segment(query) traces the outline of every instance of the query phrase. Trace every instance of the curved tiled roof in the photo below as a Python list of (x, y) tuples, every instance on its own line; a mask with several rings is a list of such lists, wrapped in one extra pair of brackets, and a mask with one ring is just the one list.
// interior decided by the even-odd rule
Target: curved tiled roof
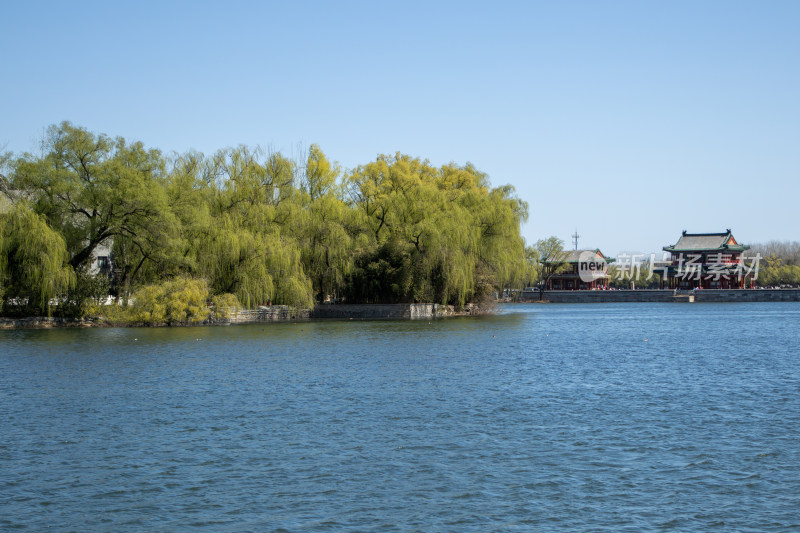
[(724, 233), (698, 233), (692, 234), (684, 231), (678, 242), (675, 245), (663, 247), (664, 251), (677, 252), (685, 251), (687, 252), (696, 251), (740, 251), (750, 248), (747, 246), (739, 245), (729, 229)]
[(569, 263), (577, 263), (580, 259), (581, 254), (588, 252), (596, 254), (593, 256), (598, 259), (603, 259), (610, 263), (614, 260), (606, 257), (599, 249), (584, 249), (580, 250), (567, 250), (563, 252), (563, 257), (556, 261), (545, 261), (548, 263), (560, 263), (564, 262)]

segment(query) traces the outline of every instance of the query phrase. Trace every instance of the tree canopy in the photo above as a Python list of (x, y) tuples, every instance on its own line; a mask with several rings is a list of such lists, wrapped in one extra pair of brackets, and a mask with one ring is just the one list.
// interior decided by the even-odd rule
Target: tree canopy
[[(492, 187), (487, 176), (470, 164), (434, 166), (428, 161), (403, 154), (379, 155), (375, 160), (346, 171), (329, 160), (318, 145), (310, 145), (304, 158), (290, 159), (277, 152), (243, 146), (223, 149), (209, 156), (195, 152), (168, 156), (141, 143), (90, 132), (66, 122), (48, 128), (40, 153), (3, 154), (0, 216), (0, 288), (6, 309), (36, 308), (44, 311), (54, 304), (57, 312), (83, 313), (81, 302), (105, 290), (125, 304), (135, 293), (144, 301), (159, 301), (154, 295), (200, 294), (209, 299), (231, 293), (246, 307), (272, 303), (304, 308), (328, 299), (352, 302), (434, 302), (461, 305), (484, 298), (506, 287), (520, 286), (530, 278), (531, 269), (519, 227), (527, 216), (527, 206), (509, 185)], [(108, 253), (108, 268), (104, 271), (97, 262), (100, 253)], [(159, 314), (154, 306), (147, 316)], [(181, 317), (177, 312), (163, 316)]]
[(751, 249), (745, 253), (748, 264), (753, 264), (758, 255), (758, 275), (755, 281), (759, 286), (800, 286), (800, 242), (792, 241), (772, 241), (765, 243), (758, 243), (751, 245)]

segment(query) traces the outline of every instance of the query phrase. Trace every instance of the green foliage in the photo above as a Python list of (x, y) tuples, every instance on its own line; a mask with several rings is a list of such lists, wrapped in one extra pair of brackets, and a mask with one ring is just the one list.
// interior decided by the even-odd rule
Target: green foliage
[(59, 315), (67, 317), (78, 317), (96, 315), (109, 294), (110, 281), (106, 275), (93, 274), (86, 265), (75, 270), (75, 284), (67, 291), (66, 296), (59, 300), (57, 310)]
[(215, 317), (221, 319), (225, 319), (230, 318), (232, 314), (235, 315), (242, 306), (239, 300), (235, 294), (225, 293), (213, 297), (211, 301), (211, 305), (214, 311)]
[(781, 286), (800, 286), (800, 242), (793, 241), (791, 242), (771, 241), (764, 244), (754, 244), (746, 253), (748, 266), (755, 261), (754, 257), (759, 254), (761, 258), (758, 265), (758, 276), (755, 281), (757, 285), (764, 287)]
[(565, 261), (567, 254), (564, 249), (564, 241), (552, 235), (551, 237), (537, 241), (532, 249), (528, 250), (529, 261), (532, 261), (536, 281), (540, 291), (541, 296), (549, 280), (557, 274), (564, 271), (568, 265)]
[(341, 200), (328, 191), (310, 201), (299, 220), (297, 237), (301, 246), (302, 261), (308, 275), (312, 281), (317, 299), (321, 301), (329, 294), (335, 295), (342, 292), (347, 281), (347, 277), (352, 273), (354, 260), (352, 252), (358, 241), (358, 235), (353, 229), (358, 226), (354, 223), (353, 211)]
[(291, 239), (283, 238), (275, 227), (271, 232), (249, 229), (247, 219), (234, 220), (233, 216), (221, 217), (210, 231), (206, 241), (202, 246), (200, 273), (208, 279), (214, 293), (234, 293), (247, 308), (274, 302), (298, 308), (307, 308), (313, 305), (311, 284), (304, 272), (297, 246)]
[(207, 283), (203, 280), (196, 280), (184, 278), (179, 278), (160, 284), (145, 285), (134, 293), (130, 316), (133, 322), (149, 325), (165, 324), (192, 324), (201, 322), (208, 318), (209, 310), (206, 304), (209, 293)]
[[(19, 198), (25, 198), (31, 206), (25, 217), (4, 216), (0, 276), (6, 297), (42, 307), (58, 300), (60, 313), (78, 315), (97, 312), (107, 291), (124, 305), (133, 300), (129, 318), (142, 323), (184, 323), (203, 319), (207, 296), (236, 298), (236, 304), (249, 308), (270, 303), (306, 308), (329, 298), (357, 302), (438, 302), (460, 304), (483, 299), (504, 287), (522, 285), (532, 274), (519, 231), (528, 209), (509, 186), (491, 188), (487, 176), (469, 164), (434, 167), (429, 162), (402, 154), (384, 155), (345, 174), (314, 144), (305, 160), (298, 163), (280, 154), (242, 146), (221, 150), (210, 157), (194, 152), (165, 158), (158, 150), (88, 131), (65, 122), (49, 129), (40, 154), (4, 155), (0, 163), (3, 173), (0, 189), (6, 199), (0, 214), (9, 213)], [(99, 249), (110, 246), (112, 270), (102, 279), (91, 266)], [(118, 319), (124, 315), (116, 305), (111, 312)]]
[(123, 138), (112, 139), (104, 135), (96, 135), (65, 122), (57, 126), (50, 126), (44, 144), (45, 155), (41, 157), (26, 153), (14, 163), (15, 170), (10, 181), (10, 186), (32, 201), (35, 211), (45, 216), (50, 226), (60, 232), (66, 242), (71, 266), (76, 268), (89, 262), (95, 249), (111, 238), (128, 237), (144, 249), (156, 243), (162, 244), (162, 237), (151, 233), (170, 227), (169, 222), (160, 219), (169, 213), (161, 185), (164, 163), (159, 151), (145, 149), (141, 143), (128, 144)]
[(312, 144), (309, 149), (309, 155), (306, 163), (305, 178), (303, 181), (303, 190), (309, 197), (311, 202), (333, 191), (341, 171), (338, 165), (332, 165), (317, 144)]
[(100, 319), (109, 325), (121, 327), (127, 326), (133, 324), (132, 315), (132, 308), (121, 303), (112, 303), (107, 305), (90, 304), (86, 307), (85, 316), (87, 316)]
[(758, 278), (755, 282), (760, 286), (778, 287), (783, 286), (796, 286), (800, 285), (800, 265), (794, 264), (785, 264), (784, 259), (774, 254), (762, 260), (759, 266)]
[(539, 281), (539, 259), (538, 261), (539, 254), (536, 248), (532, 246), (526, 246), (524, 254), (525, 268), (523, 275), (525, 281), (523, 285), (526, 287), (533, 287), (537, 285)]
[[(360, 250), (349, 288), (351, 299), (371, 301), (431, 301), (461, 305), (476, 298), (489, 287), (496, 289), (521, 284), (525, 275), (524, 243), (519, 233), (520, 224), (527, 216), (527, 205), (515, 197), (511, 186), (489, 189), (487, 177), (469, 165), (461, 167), (452, 164), (437, 168), (424, 161), (400, 154), (393, 156), (381, 156), (374, 162), (357, 168), (346, 177), (347, 190), (352, 205), (361, 215), (368, 240)], [(481, 279), (481, 289), (476, 288)]]
[(75, 274), (67, 263), (68, 255), (63, 237), (57, 232), (50, 228), (43, 218), (32, 211), (24, 203), (18, 203), (7, 212), (0, 213), (0, 294), (4, 301), (4, 313), (14, 309), (21, 313), (49, 313), (52, 300), (64, 297), (68, 290), (74, 287), (76, 280)]

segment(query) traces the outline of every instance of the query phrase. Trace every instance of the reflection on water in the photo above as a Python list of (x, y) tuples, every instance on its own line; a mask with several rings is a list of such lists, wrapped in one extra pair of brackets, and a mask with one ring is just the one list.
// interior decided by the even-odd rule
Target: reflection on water
[(460, 531), (561, 529), (600, 530), (783, 530), (800, 526), (800, 376), (797, 369), (800, 305), (792, 304), (619, 304), (507, 306), (496, 316), (426, 321), (328, 321), (224, 327), (0, 331), (0, 529), (172, 529), (204, 526), (211, 530), (431, 530)]

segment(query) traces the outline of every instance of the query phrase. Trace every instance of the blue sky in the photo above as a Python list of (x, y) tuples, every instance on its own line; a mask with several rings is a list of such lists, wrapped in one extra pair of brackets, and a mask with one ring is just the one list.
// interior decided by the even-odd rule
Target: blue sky
[(120, 135), (169, 152), (195, 149), (206, 153), (237, 144), (268, 146), (290, 156), (313, 142), (348, 169), (373, 160), (379, 153), (403, 152), (439, 164), (472, 162), (497, 184), (512, 183), (531, 209), (523, 233), (529, 243), (554, 234), (568, 242), (577, 227), (581, 247), (598, 247), (611, 256), (626, 250), (651, 252), (676, 241), (683, 229), (696, 232), (733, 230), (739, 241), (800, 240), (800, 1), (743, 2), (731, 0), (655, 2), (419, 2), (7, 2), (0, 28), (0, 45), (5, 52), (0, 98), (0, 147), (17, 152), (34, 149), (46, 126), (64, 120), (113, 136)]

